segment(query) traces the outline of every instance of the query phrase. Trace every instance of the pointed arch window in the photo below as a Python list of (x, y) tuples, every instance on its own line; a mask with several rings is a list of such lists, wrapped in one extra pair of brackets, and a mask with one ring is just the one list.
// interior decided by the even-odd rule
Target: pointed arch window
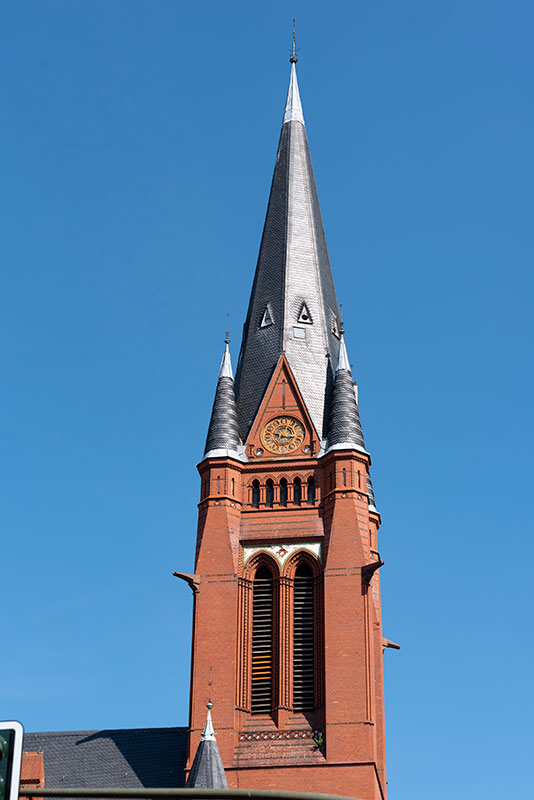
[(273, 623), (274, 596), (273, 587), (273, 575), (266, 566), (261, 566), (256, 572), (253, 582), (252, 646), (251, 713), (256, 714), (268, 714), (272, 711), (273, 699), (273, 652), (274, 648)]
[(315, 607), (315, 582), (313, 572), (306, 563), (301, 563), (297, 568), (294, 579), (293, 628), (293, 708), (297, 711), (303, 711), (313, 709), (315, 704), (315, 627), (314, 623)]
[(316, 488), (314, 476), (310, 476), (307, 481), (307, 503), (311, 505), (315, 505), (316, 495)]
[(287, 506), (288, 498), (288, 486), (286, 478), (281, 478), (279, 486), (279, 502), (281, 506)]
[(279, 564), (266, 553), (260, 553), (245, 565), (245, 572), (238, 582), (238, 606), (240, 610), (236, 704), (239, 709), (253, 715), (272, 715), (274, 723), (279, 725), (278, 711), (282, 709), (306, 712), (321, 708), (324, 696), (323, 674), (324, 664), (322, 572), (321, 564), (308, 551), (302, 550), (286, 563), (286, 568), (280, 573)]
[(271, 478), (266, 481), (265, 504), (266, 506), (271, 507), (273, 506), (274, 498), (274, 484)]
[(254, 480), (252, 484), (252, 506), (258, 508), (260, 503), (260, 485), (258, 480)]
[(302, 485), (300, 477), (295, 477), (293, 484), (293, 502), (297, 505), (301, 505), (302, 497)]

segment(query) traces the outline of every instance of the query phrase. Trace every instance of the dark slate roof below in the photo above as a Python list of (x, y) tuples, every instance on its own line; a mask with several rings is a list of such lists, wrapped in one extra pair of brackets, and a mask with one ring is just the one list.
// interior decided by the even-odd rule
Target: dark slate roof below
[(187, 738), (187, 728), (146, 728), (91, 731), (25, 733), (23, 749), (30, 752), (42, 751), (44, 756), (45, 787), (50, 788), (73, 787), (124, 788), (146, 787), (179, 788), (184, 787)]

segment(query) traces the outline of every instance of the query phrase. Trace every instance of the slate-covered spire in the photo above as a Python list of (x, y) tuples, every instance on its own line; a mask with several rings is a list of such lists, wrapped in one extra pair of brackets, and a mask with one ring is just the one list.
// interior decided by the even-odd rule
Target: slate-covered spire
[(357, 449), (365, 452), (365, 447), (354, 385), (343, 332), (341, 332), (341, 340), (333, 390), (329, 413), (327, 449)]
[(215, 737), (211, 716), (212, 703), (208, 701), (206, 722), (187, 782), (187, 788), (216, 788), (223, 789), (228, 788), (227, 780)]
[(217, 386), (206, 442), (204, 457), (230, 456), (239, 458), (238, 450), (240, 442), (239, 437), (237, 414), (233, 375), (229, 347), (229, 338), (225, 339), (225, 349), (220, 368)]
[(289, 88), (261, 244), (243, 336), (236, 376), (236, 393), (240, 434), (243, 442), (248, 434), (280, 355), (284, 350), (320, 439), (326, 437), (325, 411), (328, 407), (333, 383), (333, 367), (337, 362), (339, 346), (339, 310), (328, 255), (297, 81), (296, 54), (292, 53)]

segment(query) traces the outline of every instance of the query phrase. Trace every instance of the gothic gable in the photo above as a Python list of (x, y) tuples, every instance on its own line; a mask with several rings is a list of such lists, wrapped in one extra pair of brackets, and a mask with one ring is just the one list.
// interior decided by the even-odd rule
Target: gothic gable
[(270, 381), (246, 442), (246, 451), (249, 459), (298, 458), (310, 457), (318, 452), (319, 438), (286, 357), (282, 352)]

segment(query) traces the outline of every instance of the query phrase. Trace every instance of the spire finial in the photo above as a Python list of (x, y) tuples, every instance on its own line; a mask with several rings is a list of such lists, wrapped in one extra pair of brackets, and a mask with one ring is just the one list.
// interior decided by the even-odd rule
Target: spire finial
[(293, 18), (292, 41), (292, 49), (290, 59), (289, 58), (290, 63), (295, 64), (298, 62), (296, 46), (295, 27), (295, 18)]
[(208, 690), (208, 702), (206, 706), (208, 710), (209, 712), (213, 706), (211, 698), (212, 680), (212, 665), (210, 665), (209, 675)]
[(228, 311), (226, 315), (227, 317), (226, 336), (225, 340), (225, 344), (228, 345), (230, 343), (229, 332), (229, 319), (230, 315)]
[(291, 66), (291, 71), (289, 87), (284, 115), (283, 124), (293, 121), (297, 121), (304, 124), (304, 120), (298, 86), (296, 70), (296, 64), (298, 60), (296, 54), (298, 52), (295, 46), (295, 29), (293, 20), (293, 45), (290, 58)]
[(206, 741), (215, 740), (215, 736), (211, 716), (211, 711), (213, 704), (211, 700), (212, 680), (212, 667), (210, 664), (208, 687), (208, 703), (206, 704), (207, 712), (206, 723), (204, 729), (202, 733), (202, 740)]

